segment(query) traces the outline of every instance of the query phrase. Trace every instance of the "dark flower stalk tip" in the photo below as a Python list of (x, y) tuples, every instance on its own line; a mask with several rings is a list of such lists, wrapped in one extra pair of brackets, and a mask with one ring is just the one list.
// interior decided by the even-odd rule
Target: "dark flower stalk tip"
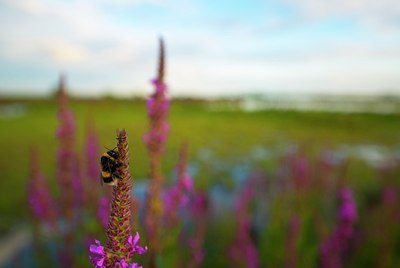
[(121, 178), (113, 188), (112, 192), (111, 209), (106, 232), (108, 242), (104, 248), (97, 239), (94, 244), (90, 245), (90, 251), (92, 255), (90, 259), (94, 266), (98, 268), (121, 267), (128, 268), (141, 267), (136, 263), (131, 263), (131, 259), (135, 253), (142, 254), (147, 251), (147, 247), (142, 247), (137, 244), (139, 240), (139, 235), (136, 231), (134, 238), (131, 233), (131, 226), (130, 222), (131, 216), (131, 203), (132, 181), (129, 169), (128, 140), (125, 129), (117, 131), (118, 141), (117, 145), (121, 167), (117, 170)]

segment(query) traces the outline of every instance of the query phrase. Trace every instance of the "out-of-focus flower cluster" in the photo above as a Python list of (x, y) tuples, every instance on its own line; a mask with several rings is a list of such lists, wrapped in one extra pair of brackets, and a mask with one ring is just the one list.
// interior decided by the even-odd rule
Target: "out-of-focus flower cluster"
[(340, 202), (341, 204), (339, 208), (338, 215), (338, 223), (330, 238), (322, 244), (321, 249), (321, 266), (328, 268), (343, 267), (343, 261), (349, 252), (350, 244), (353, 237), (354, 239), (354, 230), (358, 215), (357, 214), (357, 209), (352, 190), (346, 187), (341, 189), (339, 193)]

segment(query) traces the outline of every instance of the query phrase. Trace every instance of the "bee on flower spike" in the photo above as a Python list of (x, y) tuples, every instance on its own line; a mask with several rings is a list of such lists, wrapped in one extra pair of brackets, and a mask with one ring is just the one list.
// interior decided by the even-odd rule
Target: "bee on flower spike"
[(116, 148), (110, 150), (106, 148), (108, 151), (102, 154), (100, 161), (101, 167), (101, 186), (104, 183), (108, 185), (113, 186), (117, 185), (118, 181), (118, 179), (122, 179), (121, 178), (118, 173), (118, 168), (121, 166), (118, 159), (119, 158), (119, 154), (116, 150)]

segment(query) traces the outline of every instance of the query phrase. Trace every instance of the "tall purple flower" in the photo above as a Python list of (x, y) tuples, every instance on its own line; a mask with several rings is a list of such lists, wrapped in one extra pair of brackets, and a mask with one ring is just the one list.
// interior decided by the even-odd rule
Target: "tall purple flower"
[(169, 108), (169, 101), (167, 97), (167, 86), (164, 81), (165, 54), (164, 47), (164, 43), (162, 39), (160, 39), (159, 63), (158, 68), (158, 73), (157, 78), (153, 79), (152, 83), (155, 89), (153, 93), (147, 101), (147, 106), (149, 119), (150, 129), (148, 133), (144, 136), (144, 140), (147, 145), (150, 154), (157, 154), (161, 155), (164, 149), (164, 145), (167, 138), (168, 133), (169, 129), (169, 125), (167, 120)]
[(88, 120), (87, 124), (86, 139), (85, 149), (86, 161), (87, 165), (86, 166), (86, 175), (91, 181), (91, 183), (97, 183), (99, 179), (99, 166), (98, 159), (97, 159), (99, 155), (99, 143), (98, 138), (93, 125), (92, 120)]
[(74, 190), (77, 186), (74, 187), (75, 163), (76, 155), (74, 151), (75, 137), (75, 120), (72, 111), (69, 109), (68, 98), (65, 87), (65, 80), (64, 76), (61, 76), (59, 84), (58, 95), (58, 100), (59, 108), (58, 112), (59, 126), (57, 130), (57, 136), (59, 140), (59, 146), (57, 162), (57, 177), (59, 186), (61, 190), (60, 203), (62, 207), (62, 213), (65, 220), (70, 221), (72, 220), (74, 214), (72, 210), (74, 206)]
[(308, 159), (305, 154), (301, 152), (298, 148), (294, 147), (289, 150), (283, 155), (281, 168), (279, 171), (279, 176), (282, 177), (284, 183), (289, 182), (295, 189), (297, 194), (301, 194), (302, 192), (306, 190), (307, 186), (310, 185), (310, 164)]
[(85, 200), (84, 186), (82, 180), (81, 167), (79, 159), (76, 153), (75, 154), (75, 159), (73, 160), (72, 187), (74, 195), (74, 199), (73, 201), (75, 212), (75, 216), (79, 214), (76, 212), (80, 212)]
[(204, 255), (203, 245), (206, 232), (207, 223), (207, 219), (206, 215), (208, 207), (208, 199), (205, 192), (201, 191), (197, 191), (193, 193), (190, 205), (191, 217), (191, 221), (194, 226), (194, 232), (188, 240), (188, 244), (190, 248), (191, 252), (191, 258), (188, 267), (199, 267), (203, 261)]
[(60, 190), (60, 198), (59, 203), (61, 206), (61, 215), (65, 225), (62, 234), (64, 242), (64, 249), (60, 253), (61, 262), (64, 267), (71, 267), (73, 262), (73, 249), (75, 241), (75, 234), (74, 230), (77, 226), (76, 209), (80, 207), (77, 207), (76, 200), (79, 200), (82, 193), (79, 189), (82, 189), (81, 178), (78, 174), (77, 160), (77, 156), (74, 150), (75, 140), (75, 119), (73, 114), (69, 107), (68, 98), (65, 87), (65, 79), (62, 75), (59, 82), (58, 99), (59, 108), (58, 112), (59, 126), (57, 130), (57, 136), (59, 140), (59, 147), (57, 161), (57, 177)]
[(155, 254), (160, 251), (161, 242), (159, 238), (160, 228), (163, 211), (163, 205), (161, 201), (161, 192), (164, 182), (164, 178), (161, 172), (161, 158), (164, 151), (165, 142), (168, 134), (169, 128), (168, 121), (167, 121), (169, 106), (169, 101), (166, 95), (167, 87), (164, 81), (164, 43), (162, 39), (160, 39), (159, 61), (157, 78), (152, 81), (155, 88), (154, 92), (150, 97), (147, 102), (149, 121), (149, 131), (144, 137), (144, 141), (147, 145), (150, 161), (150, 183), (147, 195), (145, 222), (146, 231), (149, 241), (152, 246), (152, 251), (150, 254), (150, 266), (154, 265)]
[(108, 196), (103, 196), (98, 200), (97, 217), (104, 228), (107, 228), (108, 220), (110, 212), (110, 208), (109, 205), (110, 201)]
[(321, 267), (326, 268), (338, 268), (343, 267), (345, 257), (349, 254), (350, 243), (354, 236), (354, 227), (356, 223), (358, 216), (357, 211), (356, 204), (354, 199), (352, 190), (346, 187), (341, 189), (339, 193), (340, 201), (340, 205), (338, 213), (338, 220), (337, 227), (329, 238), (321, 245), (320, 252), (320, 257)]
[(164, 205), (165, 209), (164, 214), (167, 221), (167, 226), (173, 226), (177, 224), (179, 220), (179, 216), (178, 213), (181, 208), (189, 203), (189, 195), (193, 188), (193, 183), (187, 169), (188, 147), (187, 143), (182, 143), (179, 158), (179, 162), (176, 169), (177, 171), (177, 179), (175, 184), (165, 191), (164, 196)]
[(57, 215), (57, 211), (54, 200), (50, 193), (49, 189), (44, 176), (40, 170), (38, 157), (36, 149), (31, 148), (30, 157), (30, 179), (28, 185), (28, 202), (33, 216), (41, 223), (46, 225), (54, 230), (56, 227)]
[(85, 186), (86, 198), (89, 204), (95, 207), (98, 202), (99, 196), (100, 191), (92, 186), (99, 183), (100, 177), (99, 179), (100, 169), (98, 158), (99, 156), (99, 145), (98, 138), (96, 134), (95, 129), (93, 125), (92, 120), (88, 120), (87, 123), (86, 139), (85, 148), (85, 162), (86, 166), (85, 173), (85, 179), (86, 177)]
[(295, 185), (297, 190), (304, 190), (310, 183), (310, 167), (309, 162), (306, 156), (302, 154), (298, 153), (297, 153), (293, 156), (292, 163), (292, 177), (293, 175)]
[(121, 130), (117, 132), (118, 138), (118, 142), (117, 146), (119, 155), (118, 159), (120, 166), (117, 171), (120, 177), (116, 186), (113, 186), (111, 204), (111, 209), (106, 232), (108, 242), (104, 248), (97, 239), (90, 247), (91, 254), (90, 259), (94, 267), (104, 268), (119, 267), (140, 267), (135, 263), (131, 263), (131, 259), (134, 254), (142, 254), (147, 251), (147, 247), (142, 247), (138, 245), (139, 237), (138, 233), (133, 237), (131, 233), (131, 203), (132, 181), (129, 169), (128, 140), (125, 130)]
[(233, 243), (229, 250), (229, 254), (231, 258), (235, 263), (239, 263), (245, 267), (254, 268), (259, 267), (259, 254), (257, 248), (252, 239), (250, 235), (251, 229), (251, 220), (250, 203), (254, 196), (255, 191), (253, 181), (248, 178), (244, 186), (235, 203), (236, 218), (237, 224), (236, 235)]

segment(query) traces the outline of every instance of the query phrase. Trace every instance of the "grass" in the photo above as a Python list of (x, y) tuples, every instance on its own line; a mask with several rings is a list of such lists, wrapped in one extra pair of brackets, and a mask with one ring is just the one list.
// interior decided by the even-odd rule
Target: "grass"
[[(211, 151), (216, 159), (242, 159), (257, 146), (277, 148), (293, 143), (299, 144), (311, 152), (324, 147), (334, 147), (344, 144), (377, 144), (393, 148), (400, 145), (400, 133), (399, 114), (386, 115), (362, 113), (350, 114), (318, 112), (281, 111), (273, 110), (269, 111), (247, 112), (236, 110), (229, 111), (210, 109), (213, 104), (200, 101), (185, 101), (173, 100), (169, 118), (171, 127), (163, 165), (164, 172), (168, 175), (177, 162), (180, 143), (184, 140), (189, 141), (190, 159), (197, 161), (199, 154), (204, 149)], [(0, 183), (0, 221), (4, 224), (20, 221), (26, 217), (26, 184), (29, 174), (29, 146), (36, 146), (39, 152), (41, 166), (50, 184), (56, 189), (55, 172), (57, 146), (58, 142), (55, 135), (57, 124), (57, 105), (51, 100), (20, 100), (0, 100), (0, 105), (20, 103), (26, 106), (26, 113), (18, 117), (0, 117), (0, 147), (2, 151), (0, 159), (0, 168), (2, 176)], [(101, 146), (112, 148), (115, 143), (115, 129), (120, 128), (127, 128), (131, 150), (131, 164), (133, 177), (139, 180), (147, 177), (148, 167), (148, 157), (142, 138), (147, 129), (147, 114), (144, 100), (117, 100), (109, 99), (96, 101), (82, 100), (71, 101), (71, 107), (76, 116), (77, 122), (76, 149), (81, 153), (82, 158), (87, 121), (94, 121)], [(213, 177), (206, 165), (201, 165), (197, 176), (197, 183), (206, 186)]]

